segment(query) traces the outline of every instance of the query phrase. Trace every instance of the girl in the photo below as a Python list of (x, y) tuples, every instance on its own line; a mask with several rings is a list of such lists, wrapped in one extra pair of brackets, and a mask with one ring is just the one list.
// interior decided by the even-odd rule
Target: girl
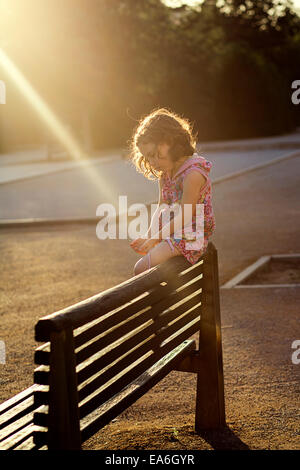
[[(130, 243), (131, 247), (137, 252), (144, 255), (134, 266), (134, 276), (175, 256), (184, 256), (192, 265), (200, 259), (207, 247), (209, 238), (215, 230), (215, 220), (211, 201), (212, 187), (208, 174), (213, 164), (196, 152), (196, 139), (193, 135), (189, 121), (163, 107), (152, 112), (139, 123), (132, 140), (130, 158), (139, 172), (143, 173), (147, 179), (158, 179), (159, 193), (159, 201), (148, 230), (142, 238), (137, 238)], [(187, 204), (191, 205), (190, 219), (190, 226), (195, 234), (196, 226), (196, 204), (204, 204), (204, 237), (201, 244), (191, 249), (189, 239), (184, 232), (183, 220), (186, 228), (187, 213), (185, 209)], [(171, 215), (167, 224), (162, 224), (163, 211), (160, 206), (163, 202), (170, 208), (174, 203), (181, 206), (181, 213), (172, 217)], [(174, 236), (178, 234), (177, 226), (181, 228), (178, 238)], [(153, 234), (153, 228), (158, 226), (158, 230)]]

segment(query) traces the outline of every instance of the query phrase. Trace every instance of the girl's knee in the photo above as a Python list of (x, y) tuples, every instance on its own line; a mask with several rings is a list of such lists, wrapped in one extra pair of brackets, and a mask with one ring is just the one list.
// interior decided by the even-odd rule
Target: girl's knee
[(138, 260), (135, 264), (133, 269), (133, 273), (135, 277), (137, 275), (140, 273), (140, 260)]
[(142, 258), (138, 260), (134, 267), (134, 275), (137, 275), (141, 273), (146, 270), (151, 268), (151, 261), (150, 252)]
[(134, 267), (134, 274), (135, 276), (145, 271), (150, 268), (159, 264), (174, 256), (182, 255), (172, 244), (164, 240), (149, 251), (147, 255), (137, 261)]
[(182, 254), (169, 243), (165, 240), (164, 239), (161, 243), (152, 249), (152, 261), (153, 265), (156, 265), (164, 262), (168, 260), (170, 258)]

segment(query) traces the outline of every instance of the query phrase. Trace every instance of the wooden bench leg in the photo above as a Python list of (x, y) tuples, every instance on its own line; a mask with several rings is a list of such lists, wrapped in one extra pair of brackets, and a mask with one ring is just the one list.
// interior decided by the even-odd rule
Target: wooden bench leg
[(218, 271), (218, 262), (217, 251), (213, 244), (209, 243), (208, 248), (204, 256), (203, 271), (203, 305), (201, 310), (199, 346), (200, 344), (199, 370), (197, 373), (197, 392), (196, 405), (195, 430), (200, 431), (204, 429), (209, 429), (222, 427), (226, 425), (225, 415), (224, 385), (222, 351), (220, 311), (219, 286)]
[(81, 450), (81, 441), (79, 424), (78, 397), (75, 367), (75, 362), (73, 336), (71, 329), (63, 331), (51, 333), (50, 375), (49, 406), (48, 441), (48, 450)]

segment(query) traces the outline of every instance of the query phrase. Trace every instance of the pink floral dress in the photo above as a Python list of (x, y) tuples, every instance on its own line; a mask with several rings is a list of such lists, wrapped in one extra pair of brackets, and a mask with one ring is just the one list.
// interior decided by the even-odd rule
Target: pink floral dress
[[(162, 204), (167, 204), (168, 208), (162, 209), (159, 215), (159, 231), (166, 223), (162, 215), (165, 210), (170, 211), (169, 208), (180, 204), (183, 194), (183, 184), (185, 176), (190, 172), (194, 170), (199, 171), (206, 179), (206, 183), (200, 190), (197, 204), (203, 204), (202, 208), (201, 217), (193, 215), (190, 223), (183, 227), (180, 233), (176, 232), (166, 239), (170, 246), (173, 252), (175, 248), (192, 264), (195, 264), (201, 257), (206, 250), (208, 244), (209, 238), (213, 233), (215, 229), (215, 219), (212, 206), (212, 187), (210, 178), (208, 175), (213, 164), (195, 152), (192, 156), (188, 158), (178, 170), (172, 178), (165, 172), (161, 175), (162, 187)], [(175, 215), (171, 210), (168, 220), (172, 219)], [(199, 236), (200, 232), (202, 236)]]

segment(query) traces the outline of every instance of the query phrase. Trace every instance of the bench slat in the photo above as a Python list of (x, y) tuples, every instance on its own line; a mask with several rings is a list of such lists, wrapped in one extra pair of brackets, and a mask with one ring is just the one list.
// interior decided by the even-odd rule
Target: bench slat
[[(16, 432), (5, 440), (1, 442), (1, 450), (13, 450), (18, 448), (22, 448), (24, 450), (32, 450), (38, 448), (33, 441), (33, 435), (36, 428), (31, 421), (29, 425)], [(43, 444), (41, 442), (40, 446)]]
[[(137, 377), (117, 394), (112, 397), (103, 405), (99, 407), (81, 420), (81, 427), (82, 443), (86, 440), (98, 430), (108, 423), (112, 419), (118, 415), (132, 404), (163, 378), (181, 362), (191, 351), (195, 350), (196, 345), (195, 340), (185, 340), (168, 352), (158, 361), (142, 374)], [(47, 426), (47, 406), (43, 407), (44, 413), (36, 412), (33, 421), (43, 426)], [(40, 441), (39, 433), (35, 433), (34, 438), (35, 443)]]
[[(0, 444), (0, 449), (3, 450), (13, 449), (25, 440), (32, 434), (33, 417), (33, 413), (36, 407), (34, 403), (34, 393), (40, 388), (35, 383), (34, 385), (24, 390), (1, 405), (0, 426), (1, 431)], [(24, 443), (23, 447), (29, 450), (34, 447), (36, 447), (28, 443), (25, 445)]]
[[(113, 395), (117, 393), (130, 382), (134, 380), (146, 370), (154, 364), (163, 356), (169, 352), (185, 340), (189, 338), (192, 334), (199, 330), (199, 321), (198, 321), (170, 341), (161, 347), (150, 356), (144, 359), (114, 382), (99, 393), (96, 394), (87, 401), (79, 406), (80, 419), (84, 417), (96, 408), (101, 405)], [(163, 340), (167, 336), (166, 333), (162, 332), (159, 339)]]
[[(151, 357), (146, 359), (135, 368), (135, 376), (137, 376), (143, 372), (143, 367), (146, 368), (152, 366), (161, 356), (165, 354), (182, 342), (188, 338), (197, 331), (199, 330), (199, 322), (198, 322), (189, 328), (167, 344), (167, 351), (165, 347), (160, 348), (160, 354), (156, 351)], [(158, 343), (166, 339), (180, 328), (196, 318), (199, 317), (200, 313), (196, 311), (191, 313), (184, 318), (180, 319), (176, 324), (163, 330), (156, 335), (155, 341), (151, 340), (151, 348)], [(47, 405), (49, 401), (49, 391), (36, 391), (34, 394), (34, 401), (36, 406)], [(101, 366), (101, 357), (100, 360), (92, 362), (89, 367), (91, 368), (87, 372), (83, 369), (81, 373), (85, 372), (85, 375), (81, 374), (81, 379), (87, 380), (91, 376), (93, 372), (97, 372)], [(157, 327), (161, 327), (167, 324), (171, 319), (172, 312), (169, 312), (160, 318), (156, 326), (150, 324), (153, 332), (158, 331)], [(101, 391), (98, 397), (96, 395), (97, 402), (103, 398), (103, 401), (113, 393), (117, 393), (112, 390), (113, 386), (117, 386), (116, 383)], [(108, 365), (111, 361), (113, 351), (110, 351), (106, 354), (110, 355), (107, 360)], [(124, 387), (124, 376), (117, 384), (121, 383)], [(132, 343), (136, 338), (134, 337), (129, 339)], [(78, 396), (80, 397), (84, 392), (79, 391)], [(146, 338), (149, 336), (147, 333)], [(129, 374), (126, 375), (130, 378)], [(80, 376), (78, 372), (77, 376)]]
[[(109, 366), (116, 358), (121, 357), (118, 352), (110, 351), (108, 353), (109, 358), (105, 362), (109, 367), (96, 377), (85, 385), (79, 392), (79, 400), (81, 400), (98, 388), (105, 384), (109, 380), (122, 371), (148, 352), (156, 348), (157, 342), (159, 338), (157, 335), (156, 339), (153, 335), (147, 341), (130, 352), (123, 358), (113, 365)], [(195, 298), (191, 299), (186, 305), (182, 305), (179, 307), (182, 313), (190, 308), (197, 306), (199, 303), (199, 299)], [(161, 326), (166, 325), (168, 321), (173, 320), (173, 312), (169, 312), (164, 318), (159, 319)], [(170, 330), (164, 329), (164, 335), (170, 334)], [(153, 326), (153, 331), (156, 331), (157, 326)], [(186, 319), (183, 320), (183, 326), (186, 322)], [(199, 316), (199, 311), (195, 316)], [(97, 368), (92, 370), (97, 372)]]
[(195, 348), (195, 341), (189, 340), (181, 344), (174, 350), (161, 359), (137, 379), (130, 384), (117, 395), (113, 397), (101, 408), (96, 410), (81, 421), (81, 428), (82, 442), (85, 441), (131, 405), (151, 388), (155, 385), (171, 371), (175, 366), (181, 360), (191, 351)]
[(49, 368), (48, 366), (44, 366), (42, 365), (34, 370), (34, 381), (36, 384), (43, 385), (49, 385)]
[(174, 273), (187, 268), (191, 264), (182, 257), (172, 257), (167, 264), (163, 264), (153, 267), (150, 271), (146, 271), (137, 276), (131, 278), (118, 285), (87, 299), (52, 314), (46, 316), (39, 320), (35, 327), (35, 337), (36, 341), (49, 341), (51, 331), (59, 331), (69, 328), (77, 328), (104, 315), (110, 311), (119, 307), (128, 302), (164, 281), (167, 277), (171, 278)]
[(27, 414), (31, 412), (33, 408), (33, 394), (32, 394), (27, 398), (22, 401), (23, 402), (18, 403), (15, 407), (11, 408), (0, 416), (0, 429), (2, 429), (9, 425), (10, 423), (15, 421)]
[[(27, 426), (33, 421), (33, 412), (34, 408), (32, 402), (32, 405), (22, 412), (15, 415), (9, 417), (2, 430), (1, 429), (0, 446), (2, 447), (3, 442), (8, 438), (14, 434), (20, 431)], [(33, 398), (32, 401), (33, 403)]]
[[(33, 423), (38, 426), (42, 427), (47, 428), (48, 424), (48, 415), (49, 409), (48, 405), (42, 405), (38, 410), (34, 412)], [(41, 433), (44, 435), (45, 433), (46, 432)]]
[[(159, 302), (153, 305), (151, 309), (138, 315), (134, 318), (115, 328), (111, 331), (107, 331), (105, 335), (82, 349), (76, 353), (76, 363), (77, 365), (101, 350), (111, 345), (115, 341), (141, 325), (152, 317), (153, 319), (163, 311), (185, 298), (191, 295), (202, 287), (202, 278), (196, 282), (187, 286), (179, 292), (172, 292)], [(174, 316), (176, 315), (176, 311), (174, 309)], [(153, 330), (149, 330), (151, 334)]]
[(38, 385), (34, 384), (33, 385), (7, 400), (0, 405), (0, 416), (4, 413), (6, 413), (9, 409), (14, 407), (19, 403), (20, 403), (30, 397), (37, 388), (38, 390)]
[(152, 304), (157, 297), (163, 298), (165, 294), (165, 286), (160, 286), (154, 289), (148, 294), (141, 299), (133, 301), (128, 305), (122, 306), (120, 310), (115, 313), (113, 311), (108, 313), (109, 317), (103, 319), (101, 318), (97, 320), (96, 324), (95, 324), (84, 331), (84, 332), (77, 334), (77, 331), (81, 329), (74, 329), (74, 338), (75, 348), (81, 346), (87, 342), (121, 322), (129, 318), (136, 313), (152, 305)]
[(43, 428), (36, 425), (37, 430), (34, 430), (33, 433), (33, 441), (36, 446), (41, 448), (42, 451), (46, 446), (46, 450), (48, 450), (48, 432), (46, 428)]
[(33, 437), (34, 430), (33, 430), (31, 435), (25, 440), (14, 448), (14, 450), (48, 450), (48, 447), (44, 444), (45, 440), (44, 440), (38, 444), (34, 442)]
[(50, 342), (48, 342), (36, 348), (34, 355), (34, 363), (38, 365), (41, 364), (45, 365), (49, 365), (50, 351)]
[(49, 391), (48, 389), (43, 391), (38, 390), (34, 392), (34, 403), (37, 408), (43, 405), (48, 404), (49, 400)]
[(203, 268), (201, 263), (200, 265), (195, 267), (186, 273), (177, 276), (172, 279), (172, 281), (163, 286), (160, 284), (150, 291), (148, 295), (136, 301), (131, 301), (130, 305), (126, 305), (116, 312), (113, 311), (109, 317), (104, 319), (100, 318), (95, 325), (81, 333), (77, 334), (75, 329), (74, 332), (75, 337), (74, 340), (76, 348), (81, 345), (113, 327), (146, 307), (155, 304), (164, 299), (173, 291), (177, 288), (190, 281), (195, 279), (198, 275), (202, 274)]
[[(176, 310), (166, 312), (165, 315), (157, 316), (154, 311), (153, 315), (156, 321), (145, 328), (137, 334), (122, 341), (114, 347), (109, 346), (107, 352), (103, 354), (100, 351), (100, 358), (94, 357), (93, 361), (89, 360), (84, 364), (84, 368), (78, 371), (77, 376), (78, 385), (99, 371), (107, 366), (125, 353), (131, 350), (142, 342), (152, 337), (161, 327), (165, 326), (176, 317)], [(180, 315), (185, 309), (187, 310), (199, 302), (198, 296), (196, 294), (193, 298), (186, 302), (187, 303), (176, 308)], [(155, 346), (155, 342), (152, 338), (149, 344), (149, 349), (153, 349)], [(155, 312), (158, 313), (159, 309)]]
[(109, 346), (117, 340), (121, 338), (141, 326), (148, 322), (152, 319), (152, 312), (151, 307), (148, 307), (148, 310), (140, 313), (123, 324), (112, 330), (105, 332), (106, 334), (84, 348), (76, 354), (76, 364), (84, 363), (83, 362), (90, 357)]

